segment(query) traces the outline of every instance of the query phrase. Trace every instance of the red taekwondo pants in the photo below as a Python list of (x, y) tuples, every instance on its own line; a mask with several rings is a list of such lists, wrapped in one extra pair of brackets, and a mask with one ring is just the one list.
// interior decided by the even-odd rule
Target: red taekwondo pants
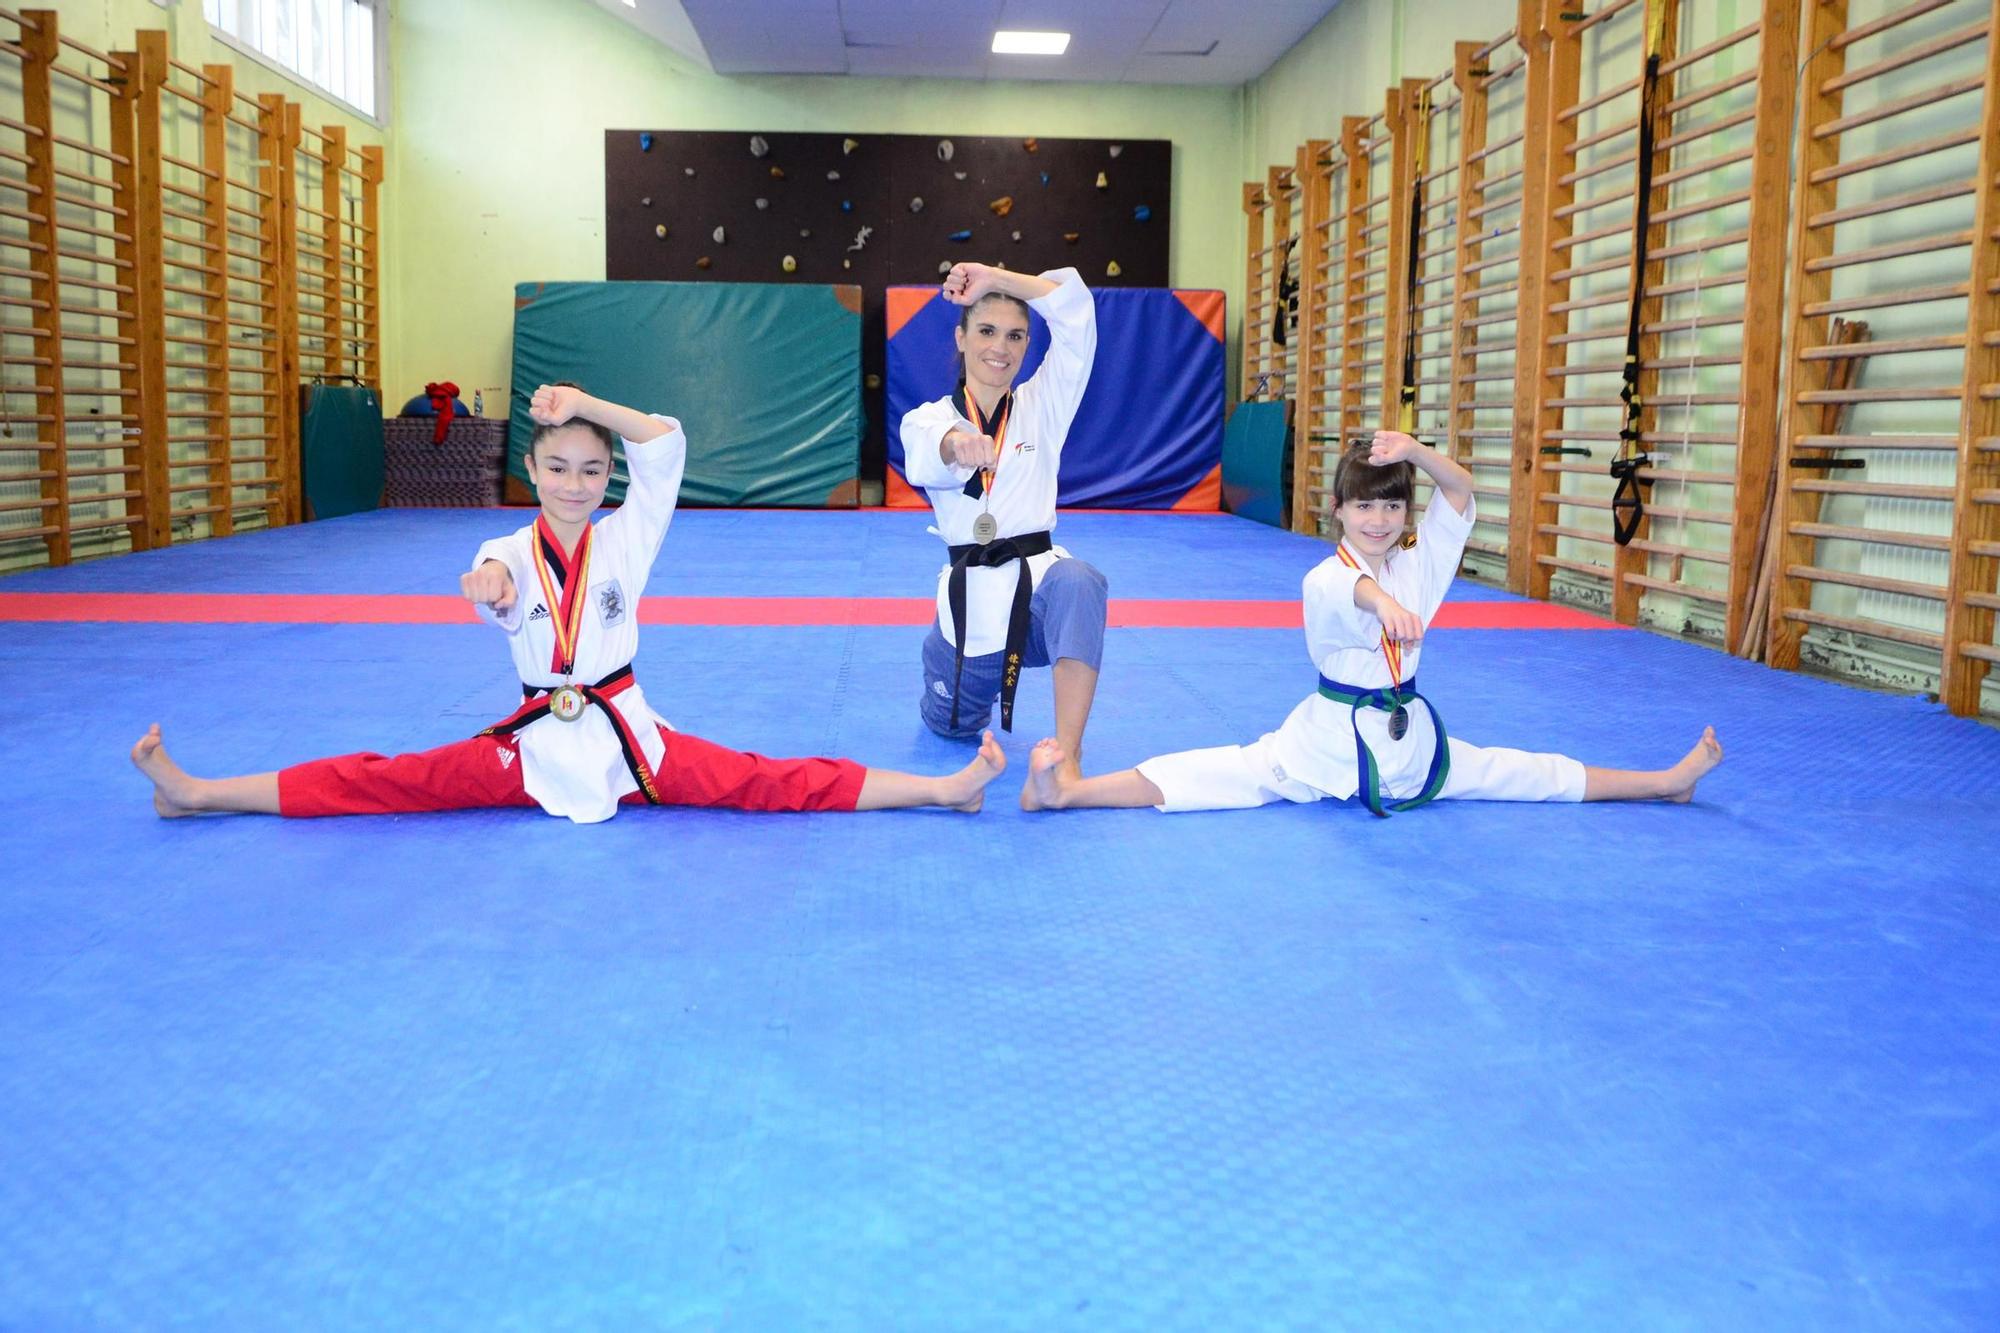
[[(423, 752), (390, 757), (361, 753), (313, 761), (279, 771), (280, 812), (287, 817), (403, 813), (536, 805), (523, 786), (518, 749), (511, 737), (478, 736)], [(665, 755), (654, 780), (661, 804), (766, 811), (851, 811), (856, 807), (866, 770), (852, 760), (823, 758), (775, 759), (737, 751), (661, 726)], [(636, 791), (622, 798), (624, 804), (644, 804), (646, 796)]]

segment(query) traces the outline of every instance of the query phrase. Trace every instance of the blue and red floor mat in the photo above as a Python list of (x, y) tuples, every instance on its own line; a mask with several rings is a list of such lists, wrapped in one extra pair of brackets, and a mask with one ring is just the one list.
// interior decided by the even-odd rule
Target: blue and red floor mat
[[(775, 816), (637, 809), (589, 829), (523, 810), (365, 820), (156, 819), (125, 752), (150, 721), (192, 772), (249, 772), (341, 750), (422, 748), (476, 731), (518, 697), (503, 646), (453, 596), (472, 549), (524, 512), (392, 511), (0, 580), (0, 762), (8, 795), (0, 893), (0, 1328), (364, 1326), (759, 1328), (1990, 1328), (2000, 1321), (2000, 733), (1918, 701), (1844, 688), (1462, 584), (1427, 644), (1423, 681), (1457, 736), (1636, 768), (1672, 763), (1712, 721), (1729, 754), (1690, 807), (1436, 805), (1382, 822), (1352, 804), (1168, 817), (1145, 811), (1027, 816), (1013, 806), (1029, 745), (1051, 727), (1047, 673), (1031, 673), (987, 813)], [(917, 722), (918, 650), (939, 549), (922, 515), (686, 511), (656, 565), (639, 668), (654, 705), (683, 729), (740, 747), (942, 772), (966, 757)], [(1086, 766), (1120, 768), (1162, 750), (1251, 739), (1277, 723), (1314, 681), (1297, 626), (1298, 579), (1329, 547), (1224, 516), (1073, 514), (1057, 536), (1110, 577), (1115, 608)]]

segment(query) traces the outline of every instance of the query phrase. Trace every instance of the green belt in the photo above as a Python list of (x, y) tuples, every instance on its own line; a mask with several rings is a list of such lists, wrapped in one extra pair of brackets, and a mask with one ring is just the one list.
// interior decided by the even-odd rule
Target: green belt
[[(1416, 808), (1436, 798), (1447, 780), (1450, 766), (1448, 740), (1442, 721), (1435, 708), (1417, 690), (1414, 676), (1397, 687), (1369, 689), (1338, 683), (1321, 675), (1318, 690), (1322, 697), (1349, 706), (1359, 770), (1358, 791), (1371, 813), (1379, 817)], [(1371, 749), (1359, 730), (1359, 714), (1363, 707), (1390, 713), (1415, 701), (1421, 701), (1432, 716), (1435, 734), (1435, 748), (1422, 790), (1412, 799), (1385, 805), (1381, 790), (1379, 767)]]

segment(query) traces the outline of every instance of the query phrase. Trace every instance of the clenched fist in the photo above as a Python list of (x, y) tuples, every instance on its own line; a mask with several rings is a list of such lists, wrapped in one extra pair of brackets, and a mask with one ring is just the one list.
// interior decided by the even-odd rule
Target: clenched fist
[(490, 606), (497, 613), (504, 614), (512, 608), (516, 600), (516, 588), (508, 567), (498, 560), (487, 560), (475, 569), (461, 576), (461, 588), (465, 597), (473, 603)]
[(998, 458), (998, 448), (991, 436), (960, 430), (952, 430), (946, 434), (942, 443), (941, 456), (946, 462), (954, 465), (981, 468), (990, 468)]

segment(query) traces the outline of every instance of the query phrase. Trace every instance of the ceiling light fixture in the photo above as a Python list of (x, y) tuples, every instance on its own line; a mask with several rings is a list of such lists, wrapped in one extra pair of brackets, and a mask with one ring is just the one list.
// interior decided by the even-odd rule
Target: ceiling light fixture
[(1070, 42), (1070, 34), (1066, 32), (1026, 31), (1002, 31), (995, 31), (991, 48), (992, 52), (998, 54), (1042, 55), (1062, 55)]

